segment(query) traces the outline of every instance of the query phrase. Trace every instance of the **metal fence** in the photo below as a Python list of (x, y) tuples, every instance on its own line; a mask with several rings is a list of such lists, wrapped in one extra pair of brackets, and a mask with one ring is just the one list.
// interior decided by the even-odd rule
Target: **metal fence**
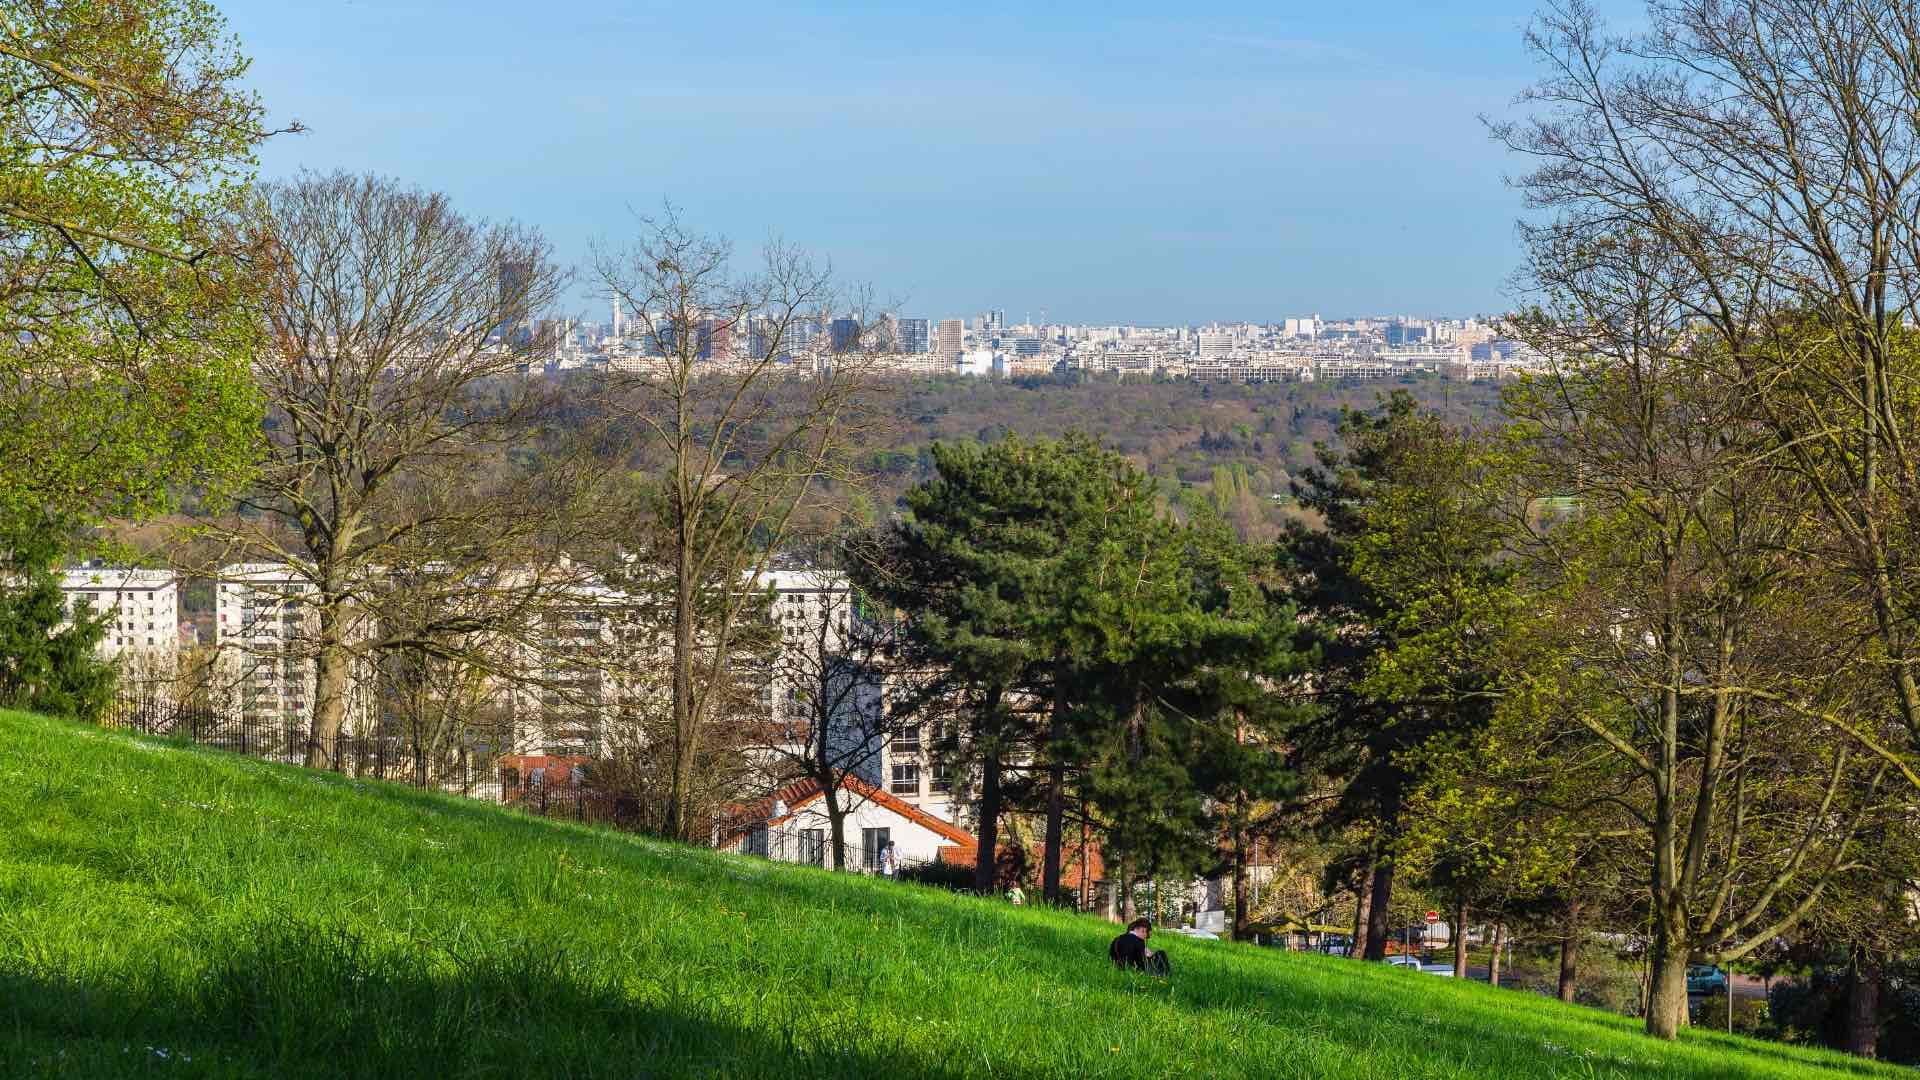
[(189, 742), (244, 755), (300, 766), (308, 764), (310, 747), (319, 749), (320, 768), (361, 778), (382, 779), (481, 799), (538, 816), (604, 824), (644, 831), (649, 825), (636, 795), (599, 790), (587, 783), (590, 758), (529, 754), (502, 754), (460, 746), (431, 749), (404, 732), (339, 736), (314, 743), (307, 724), (230, 709), (178, 704), (164, 698), (123, 694), (115, 699), (100, 723), (105, 727)]
[(315, 751), (326, 769), (359, 777), (375, 778), (499, 800), (503, 794), (491, 755), (477, 754), (464, 747), (431, 748), (405, 733), (351, 734), (314, 741), (307, 724), (233, 710), (178, 704), (161, 699), (121, 696), (112, 703), (101, 723), (105, 727), (189, 742), (255, 757), (304, 766)]

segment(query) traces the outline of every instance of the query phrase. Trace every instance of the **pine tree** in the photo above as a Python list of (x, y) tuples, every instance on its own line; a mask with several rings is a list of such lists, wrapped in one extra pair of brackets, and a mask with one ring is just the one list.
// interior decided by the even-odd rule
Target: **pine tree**
[(1030, 755), (1058, 730), (1058, 676), (1066, 669), (1060, 629), (1062, 570), (1091, 523), (1112, 505), (1113, 481), (1125, 463), (1082, 435), (1058, 441), (1006, 438), (995, 443), (936, 445), (931, 453), (937, 474), (905, 495), (909, 515), (885, 529), (873, 557), (855, 563), (849, 574), (860, 589), (907, 614), (908, 630), (902, 645), (905, 663), (938, 674), (923, 690), (924, 697), (965, 701), (963, 751), (978, 776), (976, 889), (992, 891), (1001, 815), (1009, 800), (1009, 761)]
[(96, 649), (107, 633), (110, 613), (96, 613), (78, 601), (68, 610), (57, 569), (72, 531), (41, 514), (19, 516), (0, 524), (0, 600), (0, 706), (96, 720), (110, 703), (115, 673), (111, 665), (98, 658)]
[[(1293, 734), (1299, 760), (1338, 793), (1319, 820), (1328, 832), (1349, 832), (1367, 837), (1362, 872), (1367, 895), (1366, 958), (1383, 959), (1396, 871), (1392, 850), (1402, 831), (1404, 810), (1418, 780), (1416, 752), (1436, 737), (1483, 724), (1493, 697), (1482, 684), (1490, 677), (1460, 636), (1483, 629), (1469, 619), (1451, 620), (1435, 628), (1435, 611), (1456, 614), (1466, 599), (1497, 606), (1503, 596), (1491, 563), (1486, 508), (1459, 499), (1470, 443), (1433, 414), (1419, 412), (1405, 392), (1397, 392), (1372, 414), (1349, 411), (1340, 424), (1346, 451), (1319, 448), (1320, 463), (1293, 486), (1298, 499), (1325, 519), (1322, 530), (1294, 524), (1281, 545), (1281, 561), (1323, 657), (1316, 671), (1321, 711)], [(1435, 582), (1453, 591), (1436, 601)]]

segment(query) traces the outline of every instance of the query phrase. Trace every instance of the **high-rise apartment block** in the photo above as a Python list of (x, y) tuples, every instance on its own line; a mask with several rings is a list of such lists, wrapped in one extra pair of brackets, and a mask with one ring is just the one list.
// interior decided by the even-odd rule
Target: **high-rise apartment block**
[(1196, 335), (1196, 354), (1203, 358), (1223, 358), (1231, 355), (1235, 346), (1235, 336), (1230, 332), (1210, 332), (1202, 331)]
[(829, 326), (829, 348), (832, 353), (837, 354), (852, 351), (861, 344), (862, 328), (858, 320), (848, 317), (841, 317), (833, 320)]
[(930, 320), (923, 318), (903, 318), (898, 321), (900, 352), (916, 355), (928, 353), (932, 347)]
[(82, 605), (97, 613), (111, 613), (108, 631), (97, 650), (102, 657), (128, 657), (139, 655), (170, 662), (179, 649), (179, 590), (177, 577), (173, 571), (96, 567), (82, 567), (63, 571), (61, 586), (69, 606)]
[(955, 358), (960, 355), (964, 347), (964, 327), (961, 319), (943, 319), (937, 325), (936, 351), (943, 357)]

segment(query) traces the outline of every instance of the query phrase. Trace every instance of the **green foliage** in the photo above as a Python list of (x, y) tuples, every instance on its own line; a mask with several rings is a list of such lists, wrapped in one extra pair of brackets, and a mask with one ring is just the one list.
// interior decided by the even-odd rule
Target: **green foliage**
[(98, 719), (110, 702), (116, 672), (96, 654), (96, 646), (105, 638), (113, 612), (96, 613), (78, 600), (69, 610), (58, 573), (73, 531), (42, 515), (15, 515), (0, 519), (0, 705), (86, 719)]
[(1175, 1077), (1288, 1075), (1340, 1080), (1562, 1077), (1747, 1080), (1902, 1074), (1832, 1054), (1689, 1031), (1673, 1046), (1645, 1041), (1627, 1020), (1527, 995), (1333, 958), (1155, 935), (1172, 956), (1175, 979), (1153, 986), (1114, 970), (1105, 953), (1115, 928), (1096, 919), (719, 853), (527, 817), (459, 799), (4, 713), (0, 718), (0, 941), (0, 1046), (9, 1076), (566, 1077), (690, 1076)]
[(248, 459), (260, 416), (247, 367), (258, 338), (250, 275), (230, 217), (251, 174), (253, 148), (264, 138), (257, 101), (237, 87), (247, 68), (206, 0), (79, 0), (56, 4), (9, 2), (0, 7), (0, 137), (8, 151), (0, 162), (0, 212), (8, 237), (0, 259), (0, 436), (0, 511), (51, 508), (59, 513), (140, 515), (164, 507), (185, 483), (240, 470)]
[[(1451, 430), (1435, 415), (1419, 411), (1411, 397), (1398, 391), (1373, 413), (1347, 412), (1340, 426), (1343, 449), (1322, 444), (1319, 463), (1303, 471), (1295, 494), (1324, 521), (1324, 529), (1292, 524), (1278, 550), (1292, 598), (1313, 617), (1309, 627), (1324, 657), (1317, 674), (1323, 710), (1297, 733), (1300, 755), (1325, 779), (1337, 785), (1341, 796), (1322, 816), (1328, 828), (1363, 826), (1391, 842), (1418, 771), (1410, 755), (1433, 739), (1470, 723), (1484, 705), (1469, 686), (1449, 687), (1441, 680), (1467, 674), (1450, 650), (1468, 644), (1475, 627), (1450, 621), (1430, 627), (1421, 609), (1444, 606), (1450, 590), (1472, 591), (1460, 576), (1482, 574), (1484, 532), (1457, 518), (1470, 504), (1446, 505), (1429, 500), (1448, 499)], [(1443, 564), (1447, 578), (1429, 583), (1424, 576)]]
[[(1286, 612), (1273, 609), (1251, 575), (1252, 559), (1220, 519), (1201, 508), (1193, 521), (1182, 523), (1160, 510), (1154, 483), (1126, 460), (1082, 434), (1055, 441), (1010, 437), (992, 445), (936, 445), (937, 476), (906, 494), (910, 516), (886, 532), (883, 558), (855, 572), (865, 587), (912, 614), (909, 637), (920, 662), (951, 675), (934, 693), (969, 693), (977, 702), (968, 749), (985, 766), (1015, 748), (1030, 750), (1048, 786), (1023, 793), (1057, 820), (1068, 783), (1102, 823), (1110, 860), (1116, 852), (1136, 870), (1198, 869), (1212, 859), (1220, 830), (1216, 810), (1225, 797), (1276, 794), (1291, 782), (1272, 738), (1242, 739), (1243, 729), (1261, 730), (1275, 700), (1256, 680), (1283, 678), (1295, 669)], [(1016, 698), (1044, 706), (1017, 712), (1008, 707)]]

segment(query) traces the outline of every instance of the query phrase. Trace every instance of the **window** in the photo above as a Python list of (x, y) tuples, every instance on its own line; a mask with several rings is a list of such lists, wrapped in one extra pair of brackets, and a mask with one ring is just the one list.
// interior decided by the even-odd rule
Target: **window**
[(903, 728), (895, 735), (893, 748), (897, 752), (918, 754), (921, 746), (921, 725), (915, 724)]
[(881, 853), (890, 840), (890, 828), (867, 828), (862, 830), (862, 867), (869, 872), (876, 872), (880, 871)]
[(920, 768), (918, 762), (900, 762), (893, 765), (891, 769), (890, 789), (893, 794), (902, 795), (919, 795)]
[(951, 791), (952, 785), (952, 770), (950, 765), (942, 762), (933, 766), (930, 783), (930, 790), (935, 793), (947, 793)]
[(825, 838), (827, 832), (823, 829), (804, 829), (800, 835), (800, 860), (803, 864), (824, 867), (826, 863)]
[(764, 826), (754, 826), (748, 833), (745, 849), (746, 854), (766, 857), (768, 849), (768, 829)]

